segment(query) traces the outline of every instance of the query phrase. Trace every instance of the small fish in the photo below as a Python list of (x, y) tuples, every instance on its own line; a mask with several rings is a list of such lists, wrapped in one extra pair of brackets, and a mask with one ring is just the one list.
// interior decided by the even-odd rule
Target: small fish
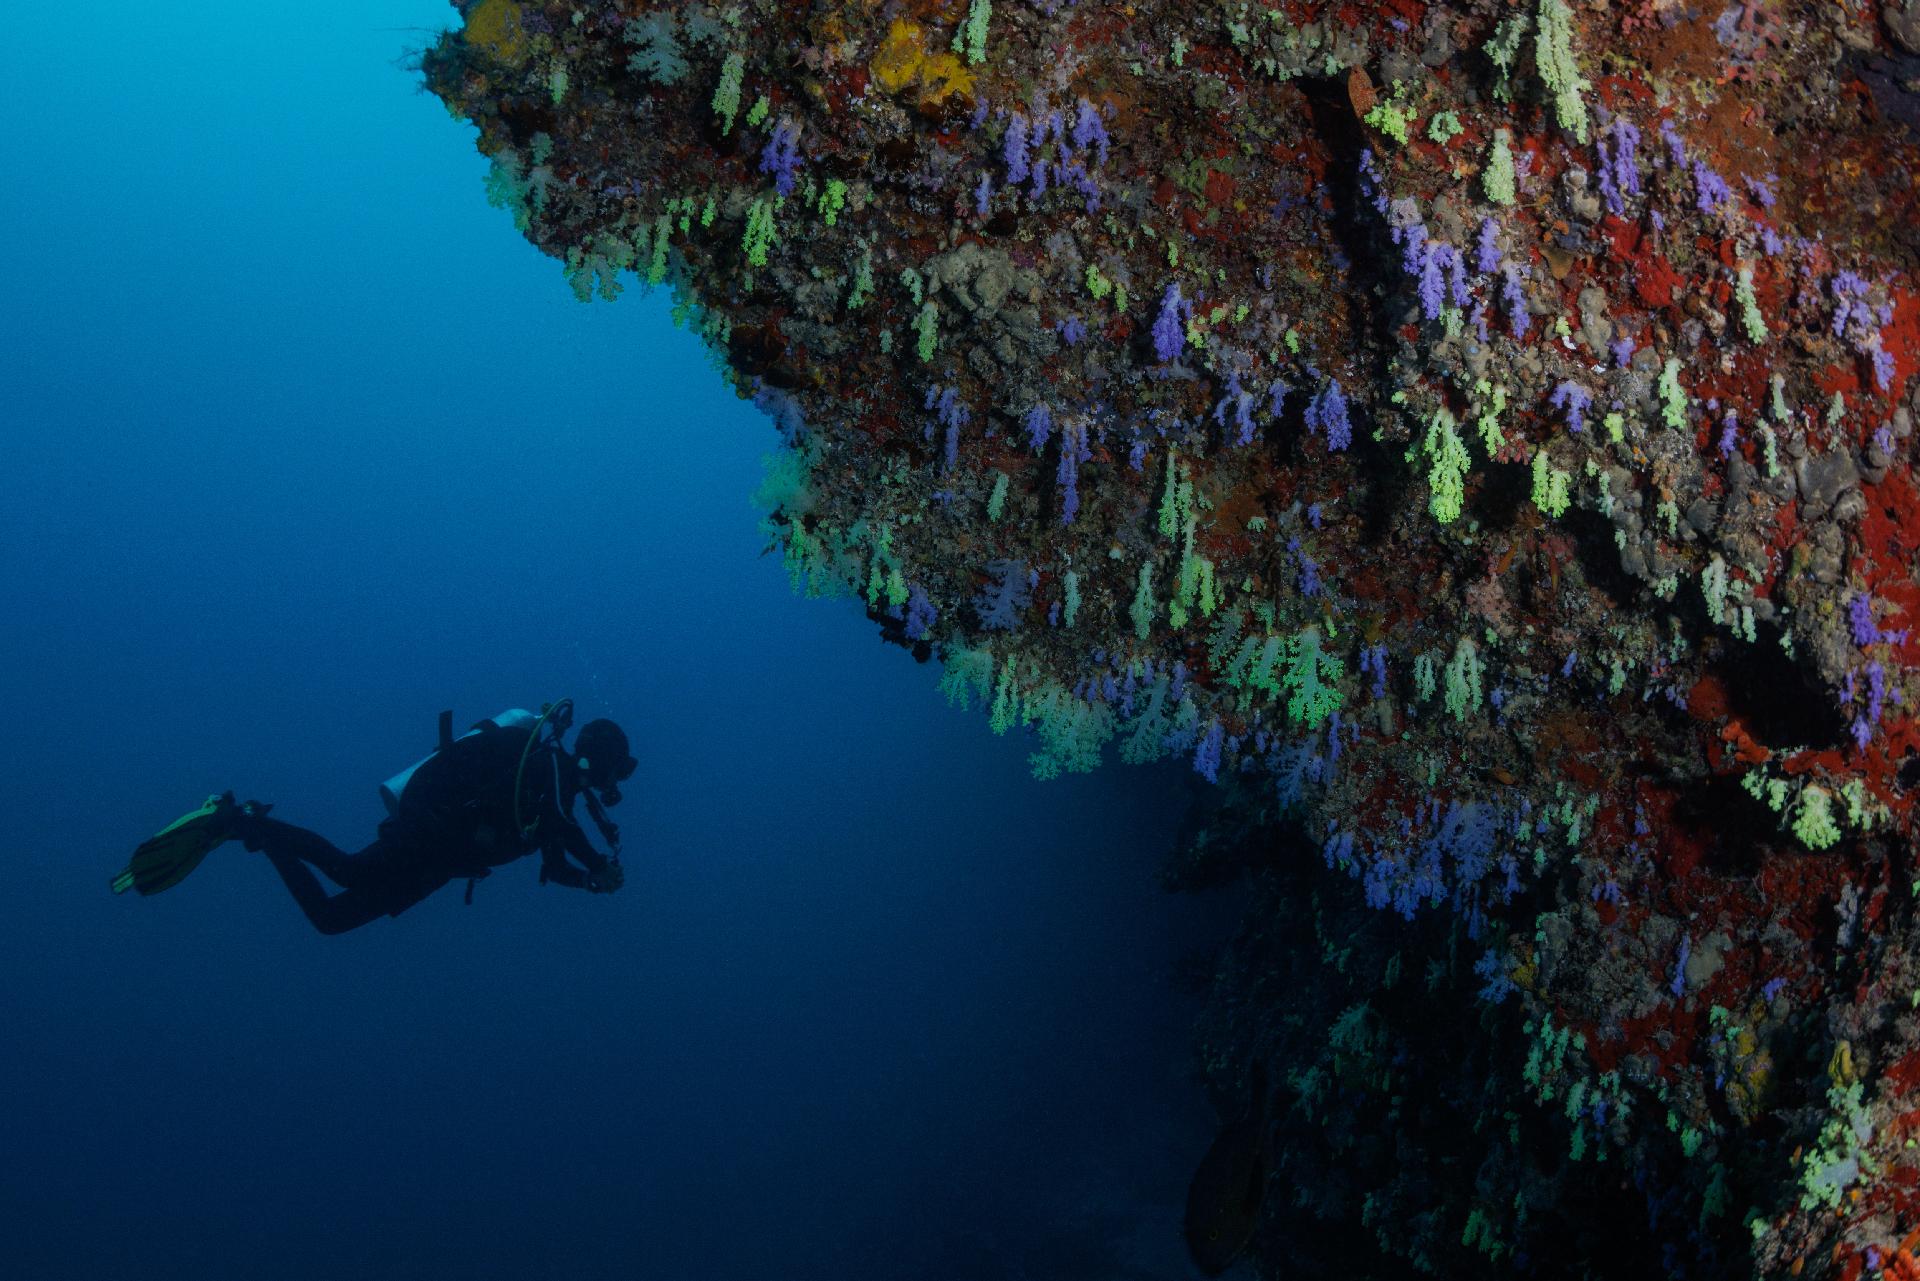
[(1272, 1160), (1265, 1067), (1256, 1061), (1250, 1074), (1250, 1099), (1241, 1118), (1224, 1125), (1194, 1173), (1189, 1187), (1185, 1220), (1185, 1235), (1193, 1261), (1206, 1276), (1218, 1276), (1237, 1258), (1252, 1238), (1265, 1196)]

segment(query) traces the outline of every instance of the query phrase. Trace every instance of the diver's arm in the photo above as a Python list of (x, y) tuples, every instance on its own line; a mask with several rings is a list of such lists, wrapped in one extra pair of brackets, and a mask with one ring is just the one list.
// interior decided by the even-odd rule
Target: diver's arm
[[(595, 848), (578, 825), (568, 820), (560, 825), (558, 839), (543, 848), (543, 874), (546, 880), (574, 888), (583, 888), (598, 892), (613, 892), (624, 878), (619, 876), (617, 866)], [(579, 867), (567, 861), (568, 854), (578, 861)]]
[[(544, 788), (540, 801), (543, 840), (541, 846), (541, 881), (555, 883), (569, 888), (591, 889), (593, 876), (606, 862), (591, 845), (578, 824), (559, 801), (560, 781), (557, 767), (551, 777), (551, 787)], [(578, 865), (568, 861), (567, 854), (572, 854)]]
[(566, 834), (566, 849), (586, 868), (585, 888), (595, 893), (613, 893), (624, 884), (624, 876), (617, 859), (609, 858), (593, 846), (578, 824), (570, 824)]
[(588, 876), (586, 872), (566, 860), (564, 844), (555, 842), (542, 847), (542, 880), (571, 888), (587, 888)]

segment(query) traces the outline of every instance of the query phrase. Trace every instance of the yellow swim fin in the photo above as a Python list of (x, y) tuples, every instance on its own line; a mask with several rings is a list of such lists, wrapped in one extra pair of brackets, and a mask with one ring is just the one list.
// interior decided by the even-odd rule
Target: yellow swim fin
[(234, 837), (239, 808), (230, 792), (209, 797), (203, 806), (180, 817), (138, 846), (125, 868), (111, 880), (112, 892), (119, 895), (132, 888), (145, 897), (172, 888), (189, 875), (212, 849)]

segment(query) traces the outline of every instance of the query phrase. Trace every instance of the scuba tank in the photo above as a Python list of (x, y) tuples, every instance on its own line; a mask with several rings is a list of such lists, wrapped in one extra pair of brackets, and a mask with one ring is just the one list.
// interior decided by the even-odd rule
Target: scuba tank
[[(457, 739), (451, 733), (452, 712), (441, 712), (439, 724), (439, 746), (435, 751), (419, 759), (381, 784), (379, 790), (381, 798), (390, 816), (398, 816), (402, 799), (408, 786), (420, 768), (450, 748)], [(531, 733), (542, 719), (526, 709), (512, 708), (478, 722), (458, 739), (469, 738), (491, 728), (511, 729)]]

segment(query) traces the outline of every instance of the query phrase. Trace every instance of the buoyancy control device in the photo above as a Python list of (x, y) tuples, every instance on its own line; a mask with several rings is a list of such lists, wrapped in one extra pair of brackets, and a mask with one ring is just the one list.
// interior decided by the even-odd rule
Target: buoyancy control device
[(474, 736), (493, 728), (510, 729), (531, 734), (542, 719), (532, 712), (519, 708), (511, 708), (475, 724), (457, 739), (451, 733), (452, 710), (441, 712), (439, 720), (439, 747), (380, 784), (380, 796), (390, 816), (398, 816), (406, 789), (421, 767), (451, 748), (454, 742)]

